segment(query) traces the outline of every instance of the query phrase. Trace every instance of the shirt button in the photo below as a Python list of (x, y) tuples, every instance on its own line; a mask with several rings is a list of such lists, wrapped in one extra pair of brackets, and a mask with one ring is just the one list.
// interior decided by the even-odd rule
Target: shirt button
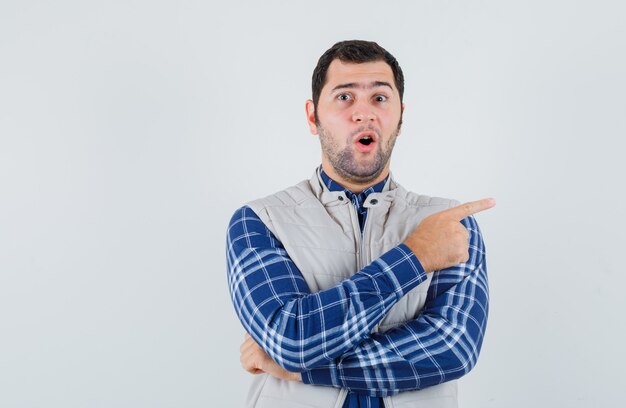
[(344, 199), (344, 197), (342, 196), (338, 196), (338, 200), (341, 201), (345, 200)]
[(377, 199), (372, 199), (370, 202), (370, 204), (375, 205), (379, 202), (378, 201)]

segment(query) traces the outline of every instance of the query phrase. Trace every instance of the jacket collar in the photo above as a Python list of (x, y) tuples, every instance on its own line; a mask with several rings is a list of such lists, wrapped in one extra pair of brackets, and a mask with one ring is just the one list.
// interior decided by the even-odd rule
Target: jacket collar
[[(328, 207), (347, 204), (351, 202), (346, 195), (344, 190), (340, 191), (330, 191), (323, 181), (321, 174), (321, 166), (317, 168), (309, 181), (310, 186), (313, 192), (324, 206)], [(370, 193), (364, 203), (364, 207), (370, 207), (385, 204), (389, 206), (395, 196), (398, 185), (394, 180), (391, 171), (380, 193)]]

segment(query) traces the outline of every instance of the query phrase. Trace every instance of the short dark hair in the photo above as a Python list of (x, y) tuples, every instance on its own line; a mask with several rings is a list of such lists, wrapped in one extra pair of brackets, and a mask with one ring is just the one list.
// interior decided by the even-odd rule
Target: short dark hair
[(401, 102), (402, 102), (404, 90), (404, 78), (402, 70), (396, 58), (382, 47), (375, 42), (359, 40), (348, 40), (339, 42), (335, 44), (320, 57), (317, 65), (313, 72), (312, 79), (312, 98), (315, 109), (315, 115), (317, 120), (317, 105), (320, 97), (321, 91), (326, 82), (326, 76), (328, 68), (333, 60), (338, 59), (343, 62), (356, 63), (362, 63), (380, 61), (384, 61), (391, 67), (395, 84), (399, 92)]

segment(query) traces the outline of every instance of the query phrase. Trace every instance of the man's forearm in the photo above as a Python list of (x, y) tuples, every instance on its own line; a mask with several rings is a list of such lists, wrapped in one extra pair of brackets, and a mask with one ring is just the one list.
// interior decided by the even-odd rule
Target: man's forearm
[[(480, 351), (487, 321), (488, 293), (484, 257), (481, 264), (462, 280), (469, 279), (469, 285), (462, 281), (438, 295), (430, 294), (435, 297), (417, 319), (399, 326), (383, 334), (375, 334), (327, 365), (300, 373), (289, 372), (280, 367), (249, 337), (244, 343), (241, 360), (245, 369), (252, 373), (262, 372), (287, 381), (303, 381), (310, 384), (347, 388), (373, 396), (380, 397), (391, 395), (404, 391), (420, 389), (458, 378), (467, 373), (475, 364)], [(447, 280), (459, 278), (459, 270), (446, 270), (438, 273), (437, 277)], [(445, 298), (458, 299), (457, 303), (449, 303)], [(466, 313), (457, 313), (462, 309)]]

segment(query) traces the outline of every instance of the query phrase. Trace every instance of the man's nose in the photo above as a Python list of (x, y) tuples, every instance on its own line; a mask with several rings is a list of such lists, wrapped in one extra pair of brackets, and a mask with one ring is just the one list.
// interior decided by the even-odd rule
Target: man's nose
[(373, 121), (377, 118), (375, 114), (371, 109), (366, 106), (362, 105), (354, 106), (354, 110), (352, 114), (352, 120), (356, 122), (368, 122)]

